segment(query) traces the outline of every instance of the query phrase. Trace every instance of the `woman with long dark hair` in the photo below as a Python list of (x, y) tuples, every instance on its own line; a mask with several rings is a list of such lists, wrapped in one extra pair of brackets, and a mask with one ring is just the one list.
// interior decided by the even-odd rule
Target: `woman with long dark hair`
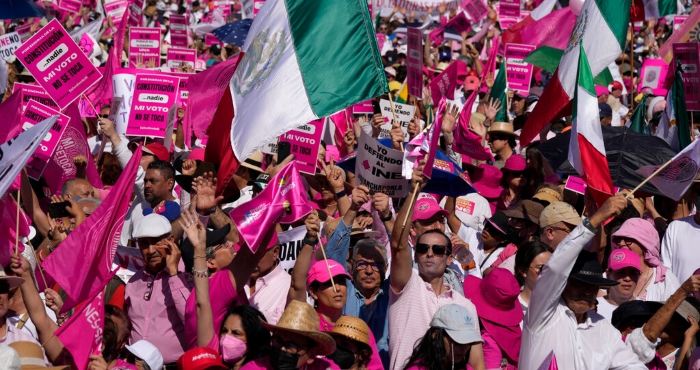
[(422, 339), (417, 343), (409, 360), (403, 370), (424, 370), (465, 369), (467, 364), (474, 370), (485, 370), (485, 365), (482, 344), (482, 339), (478, 331), (474, 330), (474, 320), (476, 320), (465, 307), (455, 304), (449, 304), (439, 308), (433, 317), (430, 327)]
[(542, 269), (546, 264), (553, 252), (552, 248), (541, 242), (540, 241), (524, 243), (517, 251), (515, 259), (515, 277), (521, 287), (521, 291), (518, 298), (524, 315), (529, 305), (531, 295), (534, 289), (535, 284), (540, 274)]
[(230, 309), (223, 323), (219, 333), (220, 343), (220, 352), (224, 361), (233, 369), (238, 369), (248, 362), (268, 355), (270, 348), (270, 342), (271, 336), (269, 331), (262, 326), (261, 321), (267, 322), (265, 316), (254, 307), (247, 305), (240, 305)]

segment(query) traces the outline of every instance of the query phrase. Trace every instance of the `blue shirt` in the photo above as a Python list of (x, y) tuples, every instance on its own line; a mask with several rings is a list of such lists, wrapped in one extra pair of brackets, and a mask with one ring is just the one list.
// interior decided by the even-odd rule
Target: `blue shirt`
[[(365, 304), (365, 298), (356, 288), (353, 283), (347, 286), (347, 300), (343, 310), (343, 314), (360, 318), (367, 323), (375, 338), (378, 351), (384, 367), (388, 369), (390, 364), (389, 349), (388, 343), (389, 339), (388, 320), (389, 298), (389, 280), (385, 279), (377, 295), (369, 306)], [(326, 243), (326, 256), (346, 267), (346, 261), (350, 245), (350, 238), (351, 226), (347, 225), (341, 220), (335, 230)]]

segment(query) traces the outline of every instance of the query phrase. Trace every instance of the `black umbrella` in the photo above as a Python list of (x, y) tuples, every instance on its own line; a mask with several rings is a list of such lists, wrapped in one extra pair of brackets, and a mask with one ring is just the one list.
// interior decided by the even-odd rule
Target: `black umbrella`
[[(641, 167), (651, 165), (658, 166), (668, 161), (676, 154), (664, 140), (655, 136), (638, 133), (625, 127), (602, 127), (605, 150), (613, 184), (621, 188), (633, 189), (646, 178), (634, 171)], [(540, 145), (539, 150), (558, 174), (579, 176), (568, 160), (568, 154), (571, 132), (567, 131)], [(639, 191), (663, 195), (650, 183), (646, 183)]]
[(28, 0), (0, 0), (0, 19), (16, 19), (40, 17), (45, 16), (45, 11), (39, 6), (32, 1)]

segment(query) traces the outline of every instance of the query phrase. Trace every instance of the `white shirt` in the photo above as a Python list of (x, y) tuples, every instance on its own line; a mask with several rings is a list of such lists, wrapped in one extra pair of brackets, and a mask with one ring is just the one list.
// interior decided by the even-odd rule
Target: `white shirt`
[(679, 281), (684, 281), (688, 279), (696, 269), (700, 268), (700, 255), (697, 242), (700, 237), (700, 226), (694, 220), (694, 216), (693, 215), (679, 219), (670, 223), (663, 238), (661, 245), (661, 250), (662, 262), (668, 269), (672, 271)]
[[(34, 324), (28, 314), (27, 315), (26, 320), (23, 326), (20, 331), (32, 336), (36, 341), (39, 341), (39, 337)], [(16, 315), (11, 317), (7, 315), (7, 321), (16, 327), (18, 326), (24, 314)], [(44, 307), (48, 317), (55, 323), (56, 321), (56, 317), (55, 312), (44, 305)], [(39, 294), (42, 302), (46, 301), (45, 295), (43, 292)]]
[(228, 208), (230, 207), (235, 209), (237, 207), (249, 201), (253, 198), (253, 190), (251, 185), (249, 185), (240, 190), (240, 197), (235, 201), (234, 202), (225, 204), (222, 208), (223, 209)]
[(538, 369), (553, 350), (556, 355), (559, 369), (593, 370), (616, 369), (647, 369), (634, 352), (623, 343), (620, 332), (601, 316), (589, 310), (585, 323), (578, 324), (575, 315), (566, 305), (561, 297), (567, 282), (568, 276), (580, 252), (592, 239), (594, 234), (582, 225), (579, 225), (562, 241), (543, 270), (532, 294), (529, 307), (525, 315), (519, 363), (519, 369)]
[(603, 297), (597, 297), (597, 308), (596, 312), (600, 315), (604, 317), (610, 323), (612, 319), (613, 312), (618, 306), (614, 305), (610, 303)]
[[(647, 288), (645, 297), (643, 297), (643, 301), (656, 301), (658, 302), (667, 301), (670, 297), (681, 285), (679, 281), (670, 269), (666, 270), (665, 280), (654, 284), (656, 277), (656, 271), (655, 267), (650, 278), (652, 282)], [(641, 281), (637, 284), (641, 284)], [(642, 299), (640, 296), (638, 299)]]
[[(483, 231), (485, 219), (492, 217), (491, 209), (488, 200), (477, 193), (471, 193), (455, 199), (456, 205), (455, 210), (455, 214), (460, 221), (465, 225), (479, 232)], [(441, 201), (440, 206), (444, 209), (447, 197), (446, 197)]]

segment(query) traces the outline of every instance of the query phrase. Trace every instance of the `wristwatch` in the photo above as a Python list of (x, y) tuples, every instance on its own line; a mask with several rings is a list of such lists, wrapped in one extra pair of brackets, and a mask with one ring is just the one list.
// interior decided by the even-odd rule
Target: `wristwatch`
[(593, 227), (588, 217), (584, 217), (582, 221), (583, 226), (585, 227), (592, 232), (595, 233), (597, 232), (597, 228)]

